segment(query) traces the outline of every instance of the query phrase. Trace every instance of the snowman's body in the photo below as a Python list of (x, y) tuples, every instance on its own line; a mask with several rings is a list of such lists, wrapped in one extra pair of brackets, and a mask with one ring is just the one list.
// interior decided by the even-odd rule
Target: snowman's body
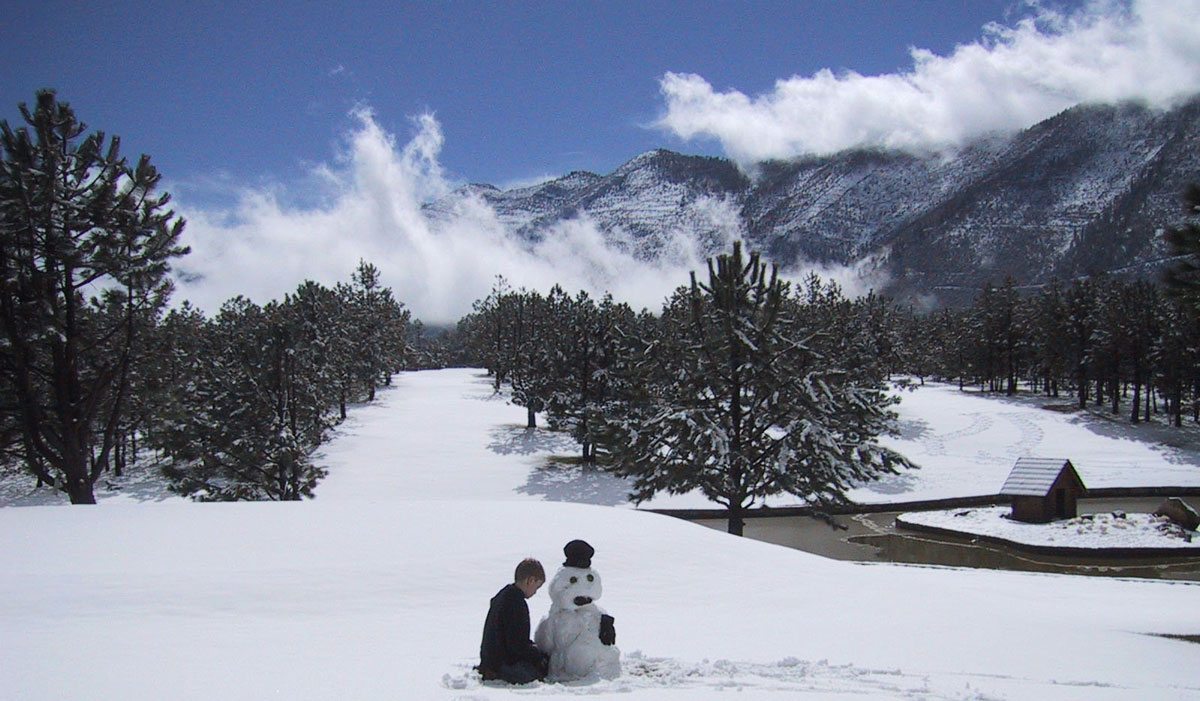
[(594, 603), (602, 593), (600, 577), (593, 569), (563, 566), (550, 583), (551, 609), (539, 624), (535, 636), (536, 647), (550, 655), (548, 680), (557, 681), (570, 681), (601, 678), (613, 679), (620, 675), (620, 651), (615, 645), (604, 645), (600, 638), (602, 609)]

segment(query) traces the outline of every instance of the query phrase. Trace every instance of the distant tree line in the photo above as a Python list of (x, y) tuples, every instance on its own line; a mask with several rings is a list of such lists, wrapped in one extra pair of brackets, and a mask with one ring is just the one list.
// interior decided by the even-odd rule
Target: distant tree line
[(309, 496), (326, 471), (311, 461), (313, 450), (326, 440), (329, 430), (346, 418), (348, 403), (373, 399), (376, 391), (408, 363), (407, 328), (411, 315), (379, 284), (377, 268), (363, 261), (350, 282), (331, 289), (307, 280), (282, 301), (259, 306), (241, 297), (227, 301), (211, 320), (187, 306), (170, 312), (150, 335), (163, 370), (152, 374), (159, 381), (150, 396), (158, 400), (137, 433), (169, 459), (164, 470), (176, 492), (202, 500), (298, 500)]
[(1176, 257), (1162, 286), (1143, 280), (1125, 280), (1101, 276), (1067, 282), (1054, 281), (1031, 293), (1020, 293), (1010, 278), (1001, 285), (985, 284), (969, 309), (944, 309), (924, 315), (896, 308), (889, 315), (893, 370), (920, 376), (929, 376), (988, 391), (1014, 395), (1020, 386), (1054, 397), (1069, 395), (1078, 408), (1101, 407), (1115, 415), (1127, 412), (1132, 424), (1144, 421), (1163, 413), (1172, 425), (1181, 426), (1185, 416), (1200, 423), (1200, 274), (1200, 230), (1195, 221), (1200, 212), (1200, 189), (1192, 185), (1184, 199), (1192, 220), (1181, 228), (1168, 231), (1166, 239)]
[(903, 315), (899, 330), (913, 345), (902, 345), (903, 371), (980, 387), (987, 391), (1015, 394), (1020, 386), (1054, 397), (1069, 394), (1079, 408), (1104, 405), (1115, 415), (1126, 407), (1134, 424), (1163, 411), (1179, 426), (1185, 413), (1200, 421), (1200, 365), (1200, 325), (1189, 305), (1148, 282), (1095, 278), (1070, 282), (1069, 286), (1054, 281), (1032, 295), (1020, 295), (1010, 280), (1000, 287), (985, 285), (971, 307), (964, 310), (942, 310), (927, 316)]
[(379, 270), (364, 261), (349, 283), (330, 289), (308, 281), (282, 301), (260, 306), (241, 298), (230, 300), (212, 320), (187, 305), (168, 311), (170, 262), (188, 251), (178, 243), (185, 222), (168, 208), (169, 194), (155, 194), (161, 177), (145, 155), (133, 165), (120, 155), (120, 140), (88, 129), (52, 91), (43, 90), (32, 108), (20, 105), (23, 126), (0, 126), (0, 468), (26, 471), (34, 482), (67, 492), (72, 503), (95, 503), (94, 486), (104, 474), (118, 475), (147, 448), (171, 459), (166, 470), (174, 490), (201, 499), (298, 499), (309, 495), (322, 473), (309, 458), (330, 427), (345, 417), (348, 403), (367, 399), (398, 370), (411, 365), (409, 314), (379, 282)]

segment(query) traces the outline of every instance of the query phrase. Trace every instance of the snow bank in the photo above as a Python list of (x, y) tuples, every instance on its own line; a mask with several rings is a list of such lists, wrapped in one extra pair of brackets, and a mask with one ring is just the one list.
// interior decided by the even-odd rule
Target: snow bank
[(962, 532), (969, 535), (989, 536), (1017, 543), (1036, 546), (1101, 549), (1110, 548), (1176, 548), (1193, 550), (1200, 555), (1200, 535), (1193, 531), (1185, 531), (1166, 518), (1143, 513), (1099, 513), (1042, 524), (1025, 523), (1008, 519), (1011, 509), (1007, 506), (908, 513), (897, 515), (898, 522)]

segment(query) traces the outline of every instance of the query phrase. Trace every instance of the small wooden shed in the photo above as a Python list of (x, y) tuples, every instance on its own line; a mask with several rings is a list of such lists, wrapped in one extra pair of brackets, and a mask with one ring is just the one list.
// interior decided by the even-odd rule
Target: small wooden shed
[(1086, 492), (1086, 488), (1071, 462), (1065, 459), (1034, 458), (1024, 457), (1017, 460), (1000, 492), (1001, 496), (1010, 496), (1012, 500), (1012, 519), (1032, 523), (1045, 523), (1060, 518), (1074, 518), (1077, 514), (1077, 502)]

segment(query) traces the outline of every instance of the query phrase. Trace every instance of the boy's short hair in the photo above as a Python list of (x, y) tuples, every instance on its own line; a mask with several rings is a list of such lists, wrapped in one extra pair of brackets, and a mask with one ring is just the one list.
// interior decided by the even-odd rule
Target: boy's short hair
[(545, 581), (546, 577), (542, 564), (536, 559), (532, 558), (526, 558), (517, 565), (514, 575), (514, 582), (519, 583), (530, 577), (534, 577), (541, 581)]

